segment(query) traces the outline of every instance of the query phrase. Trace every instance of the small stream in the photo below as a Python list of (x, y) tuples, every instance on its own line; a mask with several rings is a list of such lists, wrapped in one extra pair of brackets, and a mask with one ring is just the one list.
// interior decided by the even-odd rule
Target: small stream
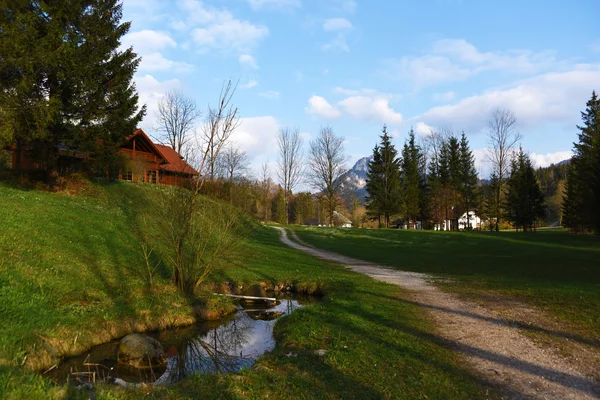
[(167, 365), (163, 369), (143, 370), (127, 367), (117, 363), (117, 351), (120, 339), (96, 346), (85, 354), (67, 359), (47, 375), (59, 383), (71, 382), (77, 384), (93, 381), (112, 381), (114, 377), (129, 383), (153, 383), (158, 385), (175, 383), (194, 373), (231, 373), (252, 366), (258, 357), (274, 349), (273, 328), (278, 317), (290, 314), (303, 305), (317, 300), (306, 296), (280, 299), (274, 307), (259, 303), (243, 303), (234, 314), (218, 321), (203, 322), (192, 326), (171, 330), (145, 333), (161, 343), (167, 355)]

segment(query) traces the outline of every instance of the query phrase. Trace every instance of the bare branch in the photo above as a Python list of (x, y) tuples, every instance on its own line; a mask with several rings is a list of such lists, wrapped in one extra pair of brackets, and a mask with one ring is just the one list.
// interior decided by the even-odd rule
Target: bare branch
[(215, 167), (217, 171), (217, 176), (221, 175), (230, 181), (234, 181), (235, 178), (241, 177), (249, 171), (249, 166), (250, 162), (245, 151), (243, 151), (236, 147), (228, 146), (217, 158)]
[(230, 80), (223, 84), (219, 97), (217, 106), (215, 107), (209, 105), (207, 118), (202, 129), (204, 145), (203, 143), (204, 150), (202, 159), (200, 163), (200, 167), (205, 175), (212, 179), (215, 177), (215, 164), (219, 153), (229, 139), (231, 135), (239, 126), (240, 122), (238, 114), (238, 108), (233, 106), (231, 102), (237, 88), (238, 82), (234, 83)]
[(497, 108), (492, 111), (491, 118), (489, 122), (488, 131), (489, 148), (486, 154), (486, 159), (492, 166), (493, 171), (498, 179), (497, 193), (495, 195), (495, 199), (497, 215), (495, 216), (496, 220), (496, 230), (499, 230), (499, 224), (502, 212), (503, 180), (509, 173), (510, 162), (517, 144), (523, 138), (515, 129), (517, 120), (515, 115), (511, 110), (503, 108)]
[(279, 155), (277, 176), (285, 192), (286, 220), (289, 224), (289, 210), (288, 208), (289, 202), (288, 196), (301, 180), (303, 170), (302, 161), (302, 148), (303, 142), (298, 129), (282, 128), (279, 133), (278, 138), (278, 145)]
[(158, 140), (163, 144), (171, 146), (174, 150), (181, 154), (188, 143), (195, 124), (197, 120), (201, 115), (201, 111), (198, 110), (195, 101), (180, 91), (170, 91), (159, 102), (156, 118), (159, 125), (156, 129), (160, 134)]
[(491, 163), (493, 169), (500, 181), (507, 176), (511, 158), (517, 144), (522, 138), (521, 134), (515, 131), (516, 124), (517, 120), (514, 114), (510, 109), (498, 108), (492, 111), (491, 119), (488, 124), (488, 139), (490, 148), (486, 155), (486, 159)]
[(338, 196), (341, 183), (340, 177), (345, 171), (345, 165), (346, 158), (344, 154), (343, 138), (335, 135), (331, 127), (327, 126), (321, 128), (320, 132), (318, 137), (310, 143), (309, 158), (308, 164), (310, 169), (309, 178), (310, 182), (325, 195), (326, 203), (328, 210), (330, 224), (333, 225), (334, 221), (334, 213), (336, 209)]

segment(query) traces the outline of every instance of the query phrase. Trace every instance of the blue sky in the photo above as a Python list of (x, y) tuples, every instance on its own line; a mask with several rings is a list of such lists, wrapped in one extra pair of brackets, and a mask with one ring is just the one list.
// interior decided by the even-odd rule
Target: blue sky
[(154, 133), (156, 104), (167, 90), (180, 89), (203, 106), (215, 100), (224, 79), (241, 80), (234, 100), (240, 110), (241, 124), (233, 138), (238, 146), (247, 152), (255, 169), (263, 162), (276, 162), (276, 134), (281, 127), (298, 127), (306, 141), (315, 136), (321, 125), (330, 125), (337, 135), (344, 136), (349, 167), (359, 158), (370, 154), (379, 137), (383, 123), (387, 124), (397, 146), (402, 146), (412, 126), (421, 139), (433, 129), (446, 126), (458, 134), (464, 130), (470, 141), (482, 176), (489, 173), (483, 156), (487, 145), (486, 130), (490, 112), (495, 107), (508, 107), (516, 114), (523, 145), (538, 167), (569, 158), (581, 112), (594, 89), (600, 91), (600, 4), (597, 0), (543, 1), (424, 0), (420, 1), (346, 0), (124, 0), (124, 19), (132, 21), (132, 28), (122, 42), (133, 47), (143, 59), (135, 79), (142, 101), (148, 105), (148, 114), (141, 126), (150, 134)]

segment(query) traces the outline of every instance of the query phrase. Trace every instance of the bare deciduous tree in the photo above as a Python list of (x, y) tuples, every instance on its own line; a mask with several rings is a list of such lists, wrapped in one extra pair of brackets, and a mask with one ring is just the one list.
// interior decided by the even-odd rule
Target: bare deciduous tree
[(249, 169), (250, 162), (245, 151), (233, 146), (229, 146), (219, 154), (217, 162), (221, 165), (219, 169), (224, 173), (226, 178), (230, 181), (232, 181), (236, 178), (243, 176)]
[(498, 178), (497, 192), (495, 196), (496, 208), (497, 212), (496, 219), (496, 231), (499, 231), (499, 224), (501, 216), (503, 191), (503, 180), (508, 176), (511, 158), (514, 152), (516, 144), (520, 141), (522, 137), (519, 133), (515, 131), (517, 119), (515, 115), (510, 109), (502, 108), (497, 108), (492, 111), (491, 117), (488, 123), (488, 138), (490, 147), (486, 155), (486, 159), (492, 166), (493, 171)]
[(278, 148), (279, 156), (277, 173), (279, 182), (282, 186), (284, 191), (286, 218), (286, 223), (289, 223), (289, 196), (301, 179), (303, 169), (302, 166), (302, 146), (303, 142), (298, 129), (283, 128), (279, 131), (278, 140)]
[(231, 99), (237, 88), (239, 81), (234, 83), (230, 79), (222, 88), (217, 107), (213, 107), (209, 105), (207, 115), (206, 121), (202, 129), (203, 150), (203, 159), (202, 164), (208, 177), (214, 179), (218, 161), (219, 154), (233, 132), (240, 124), (239, 118), (237, 114), (238, 110), (230, 105)]
[(309, 178), (311, 183), (323, 193), (325, 197), (325, 205), (327, 209), (330, 225), (334, 226), (334, 213), (338, 204), (339, 189), (342, 183), (340, 179), (341, 175), (345, 172), (345, 165), (346, 158), (344, 154), (343, 137), (336, 136), (331, 127), (321, 127), (318, 137), (310, 143), (309, 158), (308, 164), (310, 169)]
[(156, 129), (160, 134), (159, 139), (163, 144), (167, 144), (180, 154), (183, 154), (186, 145), (188, 144), (196, 122), (201, 115), (200, 111), (197, 107), (195, 101), (180, 91), (170, 91), (160, 101), (158, 105), (158, 109), (156, 118), (159, 125)]
[[(167, 244), (166, 256), (173, 268), (173, 281), (185, 294), (192, 294), (194, 290), (211, 272), (237, 241), (235, 233), (245, 225), (239, 223), (239, 212), (228, 205), (207, 200), (199, 195), (207, 176), (206, 171), (212, 169), (214, 160), (229, 139), (232, 133), (239, 124), (238, 109), (231, 104), (236, 87), (229, 81), (223, 85), (216, 107), (209, 106), (206, 121), (203, 127), (203, 135), (204, 143), (197, 143), (195, 158), (188, 161), (195, 164), (199, 174), (191, 184), (189, 190), (171, 187), (165, 190), (165, 197), (169, 203), (160, 207), (163, 215), (161, 229), (164, 234), (163, 242)], [(220, 207), (219, 212), (213, 210)]]

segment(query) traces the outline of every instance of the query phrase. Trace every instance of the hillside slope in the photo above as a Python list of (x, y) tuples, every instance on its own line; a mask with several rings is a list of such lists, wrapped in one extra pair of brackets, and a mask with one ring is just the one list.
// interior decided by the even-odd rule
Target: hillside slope
[(195, 320), (193, 307), (199, 305), (196, 300), (183, 298), (171, 284), (169, 271), (161, 264), (155, 273), (153, 288), (149, 287), (147, 267), (141, 250), (139, 232), (139, 216), (157, 206), (156, 199), (160, 187), (120, 183), (103, 186), (88, 184), (84, 195), (73, 196), (57, 193), (24, 190), (0, 184), (0, 279), (0, 319), (5, 323), (0, 333), (0, 364), (23, 363), (34, 369), (47, 368), (60, 356), (79, 353), (90, 346), (132, 332), (189, 324)]

